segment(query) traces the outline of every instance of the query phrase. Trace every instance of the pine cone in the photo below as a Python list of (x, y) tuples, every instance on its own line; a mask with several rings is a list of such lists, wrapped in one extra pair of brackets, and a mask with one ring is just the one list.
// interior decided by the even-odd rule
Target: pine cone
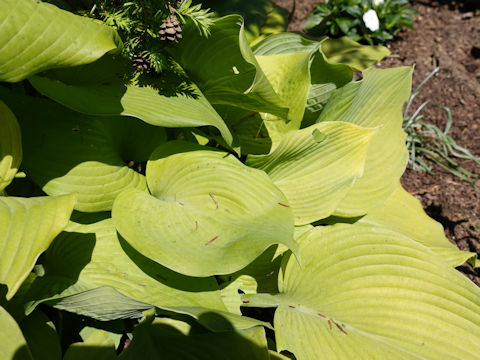
[(148, 74), (151, 72), (151, 66), (149, 61), (141, 56), (136, 56), (133, 60), (133, 65), (136, 70), (136, 71), (141, 73), (144, 72)]
[(178, 40), (182, 38), (182, 30), (179, 22), (175, 14), (171, 14), (167, 19), (165, 19), (160, 27), (159, 34), (161, 40), (166, 40), (171, 42), (173, 41), (178, 42)]

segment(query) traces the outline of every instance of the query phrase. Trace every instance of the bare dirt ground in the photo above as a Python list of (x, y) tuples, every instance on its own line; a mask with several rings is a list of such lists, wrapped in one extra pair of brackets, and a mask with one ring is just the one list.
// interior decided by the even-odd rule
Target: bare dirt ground
[[(412, 0), (412, 5), (419, 15), (415, 22), (415, 28), (402, 31), (398, 39), (388, 44), (392, 54), (377, 66), (390, 67), (416, 65), (413, 77), (413, 89), (436, 67), (440, 66), (440, 72), (425, 85), (413, 103), (414, 110), (427, 100), (441, 104), (450, 108), (453, 118), (453, 125), (449, 133), (459, 145), (468, 149), (476, 156), (480, 158), (480, 10), (480, 0)], [(475, 180), (476, 188), (452, 175), (438, 166), (434, 164), (434, 176), (407, 168), (401, 182), (407, 190), (421, 201), (427, 213), (444, 226), (447, 237), (461, 249), (480, 253), (480, 179)], [(300, 31), (306, 17), (317, 1), (313, 0), (297, 0), (295, 11), (288, 29), (292, 31)], [(446, 121), (445, 114), (440, 108), (426, 108), (424, 121), (433, 123), (443, 129)], [(480, 270), (466, 265), (458, 268), (480, 287)], [(471, 161), (459, 161), (467, 170), (480, 174), (480, 166)], [(274, 0), (277, 4), (291, 10), (293, 0)]]

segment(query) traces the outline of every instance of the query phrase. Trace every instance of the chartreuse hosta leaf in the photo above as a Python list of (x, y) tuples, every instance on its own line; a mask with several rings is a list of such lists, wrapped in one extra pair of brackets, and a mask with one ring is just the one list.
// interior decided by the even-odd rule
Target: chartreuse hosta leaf
[(33, 279), (20, 295), (24, 303), (28, 303), (27, 312), (31, 311), (39, 302), (45, 302), (57, 308), (105, 321), (126, 318), (137, 318), (142, 316), (142, 311), (156, 307), (162, 309), (192, 316), (208, 328), (214, 330), (223, 330), (223, 323), (218, 321), (217, 317), (224, 317), (237, 328), (241, 329), (264, 324), (257, 320), (228, 313), (221, 299), (219, 289), (214, 278), (193, 278), (176, 273), (143, 256), (132, 248), (125, 240), (118, 236), (111, 219), (107, 217), (108, 213), (74, 215), (76, 222), (71, 221), (67, 228), (58, 236), (45, 253), (42, 259), (44, 274)]
[(237, 15), (231, 15), (216, 20), (211, 29), (211, 35), (207, 38), (200, 35), (197, 28), (192, 24), (185, 26), (183, 39), (176, 48), (174, 55), (191, 79), (197, 84), (209, 101), (213, 104), (226, 104), (253, 111), (261, 111), (275, 114), (282, 117), (286, 117), (287, 111), (282, 101), (275, 92), (256, 60), (246, 38), (242, 18)]
[[(390, 53), (386, 47), (380, 46), (370, 46), (362, 45), (346, 37), (335, 39), (324, 38), (319, 42), (304, 38), (301, 34), (288, 32), (286, 33), (275, 34), (270, 36), (253, 46), (254, 51), (257, 55), (286, 53), (309, 52), (317, 50), (320, 46), (320, 52), (323, 54), (326, 61), (331, 64), (344, 64), (352, 68), (363, 70), (369, 67), (374, 63), (379, 61)], [(324, 76), (329, 76), (329, 74), (324, 74)]]
[[(274, 245), (267, 249), (264, 253), (243, 269), (233, 274), (216, 277), (225, 282), (221, 284), (222, 289), (221, 294), (223, 302), (230, 312), (234, 313), (241, 314), (240, 308), (243, 304), (239, 290), (246, 294), (267, 293), (278, 293), (278, 276), (283, 255), (288, 252), (288, 248), (283, 245)], [(311, 229), (311, 225), (295, 226), (295, 239)]]
[(268, 55), (256, 55), (256, 58), (274, 89), (283, 101), (289, 108), (288, 117), (285, 119), (275, 115), (263, 113), (262, 116), (266, 128), (272, 141), (272, 150), (276, 147), (283, 136), (288, 132), (299, 128), (303, 117), (308, 93), (310, 86), (310, 62), (312, 53), (304, 52), (295, 53)]
[[(118, 236), (111, 218), (101, 219), (95, 214), (76, 215), (77, 222), (71, 221), (67, 228), (55, 240), (44, 255), (42, 263), (45, 273), (42, 277), (38, 277), (31, 288), (32, 297), (43, 298), (53, 295), (63, 285), (63, 290), (56, 295), (61, 297), (102, 287), (110, 287), (138, 302), (142, 302), (148, 308), (154, 306), (203, 306), (214, 309), (224, 310), (217, 284), (213, 278), (192, 278), (174, 272), (143, 256), (132, 248), (125, 240)], [(93, 313), (95, 305), (91, 306)]]
[(240, 148), (240, 153), (244, 155), (253, 154), (264, 154), (269, 153), (272, 145), (272, 143), (267, 130), (264, 125), (263, 119), (260, 113), (252, 113), (238, 108), (230, 107), (227, 109), (222, 109), (225, 116), (223, 116), (229, 125), (238, 141)]
[(295, 218), (295, 225), (304, 225), (329, 216), (335, 211), (341, 201), (353, 187), (356, 179), (362, 176), (364, 169), (367, 152), (370, 143), (377, 130), (365, 128), (348, 123), (340, 122), (323, 122), (304, 129), (290, 132), (284, 136), (275, 150), (268, 155), (262, 156), (250, 156), (247, 160), (248, 165), (264, 170), (285, 195), (293, 211)]
[[(47, 300), (44, 302), (59, 309), (87, 316), (104, 321), (129, 318), (139, 318), (143, 316), (142, 312), (147, 310), (152, 311), (153, 305), (137, 301), (123, 295), (111, 287), (101, 287), (93, 289)], [(172, 317), (172, 313), (187, 315), (196, 320), (209, 330), (218, 332), (230, 330), (232, 327), (239, 330), (251, 328), (257, 326), (263, 326), (271, 328), (270, 324), (251, 318), (228, 312), (226, 308), (222, 310), (199, 306), (164, 306), (155, 308), (161, 314), (166, 314)]]
[(296, 253), (297, 245), (293, 238), (293, 215), (285, 197), (264, 172), (244, 165), (233, 156), (225, 153), (183, 142), (168, 142), (156, 149), (147, 164), (147, 180), (150, 194), (138, 190), (124, 191), (115, 201), (112, 212), (113, 218), (118, 231), (137, 251), (172, 270), (191, 276), (205, 276), (231, 273), (243, 268), (272, 244), (283, 243)]
[(269, 359), (272, 360), (288, 360), (292, 358), (285, 356), (280, 353), (278, 353), (272, 350), (269, 350)]
[[(125, 330), (125, 323), (121, 320), (101, 324), (99, 329), (93, 327), (87, 326), (82, 329), (79, 334), (83, 341), (94, 341), (98, 343), (102, 343), (104, 348), (108, 348), (113, 347), (113, 350), (117, 348), (122, 340), (122, 337)], [(148, 312), (144, 312), (143, 315), (145, 316)], [(152, 316), (155, 314), (151, 311)]]
[(216, 112), (195, 84), (161, 85), (168, 88), (161, 91), (147, 86), (143, 87), (131, 84), (125, 84), (122, 78), (124, 70), (121, 65), (122, 60), (108, 55), (98, 61), (88, 65), (65, 69), (61, 69), (45, 73), (40, 76), (33, 76), (28, 79), (38, 91), (67, 107), (79, 112), (91, 115), (119, 115), (136, 117), (152, 125), (167, 127), (181, 127), (214, 126), (220, 131), (223, 137), (229, 145), (232, 141), (232, 136), (222, 119)]
[(254, 47), (255, 56), (272, 85), (284, 102), (289, 108), (288, 118), (284, 119), (270, 114), (261, 114), (265, 125), (272, 140), (272, 148), (275, 148), (284, 134), (292, 130), (299, 129), (304, 113), (308, 94), (310, 87), (311, 75), (310, 71), (311, 59), (318, 50), (320, 46), (319, 42), (304, 39), (301, 35), (290, 33), (283, 33), (269, 36)]
[(18, 289), (33, 267), (39, 255), (46, 250), (52, 241), (67, 224), (75, 203), (75, 194), (55, 197), (20, 198), (14, 197), (0, 197), (0, 259), (0, 283), (7, 285), (8, 289), (6, 298), (10, 299)]
[(289, 32), (284, 32), (286, 33), (274, 34), (269, 36), (253, 46), (254, 55), (272, 55), (277, 54), (300, 53), (312, 53), (318, 50), (320, 47), (321, 42), (308, 39), (305, 38), (300, 34)]
[(368, 46), (362, 45), (346, 37), (334, 39), (327, 38), (322, 43), (322, 50), (329, 62), (334, 63), (346, 64), (357, 70), (364, 70), (371, 66), (375, 62), (379, 61), (390, 54), (390, 51), (385, 46)]
[(341, 202), (336, 210), (335, 215), (347, 217), (352, 217), (366, 214), (371, 209), (380, 205), (395, 191), (399, 179), (405, 168), (408, 158), (408, 152), (405, 146), (406, 135), (402, 130), (402, 107), (410, 94), (412, 68), (406, 67), (387, 69), (372, 69), (364, 73), (364, 79), (360, 82), (350, 84), (339, 90), (339, 94), (335, 95), (328, 101), (317, 122), (328, 121), (339, 121), (350, 122), (365, 127), (380, 127), (369, 147), (363, 176), (356, 181), (354, 187)]
[(241, 275), (233, 279), (233, 278), (228, 282), (222, 285), (221, 294), (223, 302), (228, 310), (228, 311), (232, 313), (241, 315), (241, 311), (240, 308), (242, 305), (241, 295), (240, 295), (238, 290), (241, 289), (243, 293), (250, 294), (257, 294), (257, 284), (255, 278), (249, 275)]
[(0, 135), (0, 191), (4, 189), (13, 179), (17, 171), (22, 159), (22, 154), (21, 133), (20, 128), (14, 115), (8, 107), (0, 100), (0, 127), (2, 131)]
[[(124, 295), (112, 287), (99, 287), (92, 289), (82, 289), (78, 286), (70, 288), (58, 295), (55, 294), (55, 290), (59, 287), (59, 292), (71, 282), (69, 279), (58, 279), (50, 277), (43, 281), (34, 283), (30, 291), (27, 295), (35, 298), (29, 305), (28, 311), (30, 311), (37, 305), (43, 302), (58, 309), (89, 317), (102, 321), (107, 321), (121, 319), (133, 319), (142, 317), (142, 312), (153, 308), (153, 306), (144, 302), (138, 301)], [(38, 299), (43, 295), (45, 291), (42, 286), (50, 287), (52, 295), (48, 298)]]
[(310, 70), (311, 71), (310, 88), (307, 97), (307, 102), (303, 122), (314, 123), (319, 113), (323, 108), (335, 89), (340, 88), (351, 81), (353, 76), (353, 71), (349, 66), (341, 64), (333, 64), (329, 63), (324, 55), (320, 50), (314, 54)]
[(1, 0), (0, 5), (0, 81), (17, 82), (37, 72), (51, 68), (73, 66), (84, 64), (94, 61), (106, 53), (113, 50), (122, 45), (119, 36), (114, 29), (86, 17), (75, 15), (69, 12), (61, 10), (55, 6), (40, 1), (22, 0)]
[(303, 121), (311, 124), (318, 117), (318, 113), (336, 88), (341, 87), (352, 80), (353, 72), (349, 65), (330, 63), (325, 56), (321, 49), (325, 40), (319, 41), (314, 41), (304, 38), (301, 34), (293, 33), (280, 33), (268, 37), (259, 43), (254, 48), (254, 52), (256, 56), (267, 55), (301, 53), (312, 53), (310, 68), (310, 82)]
[(442, 257), (453, 267), (459, 266), (466, 261), (471, 262), (475, 267), (476, 261), (476, 254), (471, 252), (461, 251), (445, 237), (444, 231), (442, 225), (431, 218), (425, 213), (420, 202), (415, 197), (411, 195), (399, 184), (396, 190), (387, 200), (383, 205), (371, 211), (357, 222), (360, 223), (373, 225), (391, 230), (408, 237), (428, 247)]
[(22, 135), (24, 139), (24, 160), (22, 164), (29, 176), (49, 195), (57, 195), (67, 193), (77, 193), (78, 199), (75, 209), (88, 212), (110, 210), (114, 199), (123, 189), (133, 187), (146, 191), (146, 181), (144, 176), (134, 170), (138, 164), (130, 168), (127, 162), (147, 160), (152, 150), (166, 138), (164, 129), (146, 124), (137, 119), (124, 117), (94, 117), (76, 113), (50, 101), (23, 96), (18, 96), (6, 90), (0, 90), (0, 94), (15, 112), (22, 128)]
[[(286, 105), (293, 104), (293, 113), (298, 115), (293, 122), (287, 122), (282, 118), (260, 113), (254, 113), (226, 107), (217, 110), (228, 123), (239, 140), (242, 154), (264, 154), (269, 152), (272, 145), (272, 141), (269, 135), (279, 138), (286, 132), (299, 128), (303, 120), (303, 126), (311, 124), (318, 117), (318, 113), (336, 88), (342, 87), (352, 79), (352, 70), (349, 66), (341, 64), (330, 64), (320, 50), (321, 42), (306, 39), (299, 34), (291, 33), (282, 33), (267, 37), (254, 47), (254, 53), (260, 59), (269, 59), (268, 55), (281, 55), (287, 57), (292, 54), (292, 59), (296, 57), (307, 59), (310, 53), (309, 76), (309, 85), (303, 84), (304, 88), (308, 86), (308, 92), (305, 99), (297, 101), (287, 94), (284, 98)], [(280, 73), (270, 76), (271, 81), (277, 81), (284, 75), (287, 86), (291, 84), (289, 76), (295, 76), (295, 74), (284, 74)], [(266, 68), (267, 73), (278, 70), (277, 65), (273, 64), (272, 69)], [(306, 102), (302, 121), (301, 115), (303, 109), (297, 104)], [(267, 130), (264, 125), (265, 118), (272, 120), (267, 125)], [(270, 58), (280, 62), (281, 56)], [(293, 84), (295, 89), (285, 90), (296, 92), (295, 84)], [(300, 97), (306, 94), (294, 93)], [(284, 83), (277, 86), (281, 89)]]
[[(333, 226), (315, 228), (299, 239), (302, 255), (302, 269), (291, 259), (282, 264), (283, 276), (279, 278), (281, 294), (258, 299), (263, 306), (278, 304), (274, 321), (278, 350), (287, 349), (300, 359), (478, 359), (478, 350), (475, 345), (480, 342), (480, 289), (464, 276), (448, 266), (433, 251), (413, 240), (382, 228), (365, 225), (338, 224)], [(256, 303), (253, 296), (250, 303)]]
[(225, 282), (221, 284), (221, 294), (223, 302), (231, 313), (241, 314), (240, 308), (243, 304), (239, 290), (246, 294), (255, 294), (259, 292), (277, 293), (278, 289), (277, 280), (283, 254), (289, 249), (282, 245), (274, 245), (267, 249), (264, 253), (243, 269), (229, 275), (220, 276), (220, 279)]
[[(82, 330), (81, 335), (83, 341), (74, 343), (69, 346), (64, 355), (63, 360), (82, 360), (88, 358), (102, 360), (113, 360), (117, 358), (115, 350), (115, 344), (112, 338), (110, 337), (108, 332), (100, 329), (89, 328), (87, 327)], [(83, 334), (82, 333), (88, 333), (88, 336)]]
[(268, 360), (269, 356), (264, 329), (260, 327), (236, 331), (232, 328), (228, 331), (217, 333), (194, 331), (185, 323), (169, 319), (159, 318), (150, 323), (142, 323), (134, 329), (132, 341), (128, 348), (118, 357), (122, 360), (155, 358), (178, 359), (185, 359), (189, 358), (210, 360), (219, 359), (242, 359)]
[(2, 340), (2, 346), (0, 346), (0, 359), (33, 360), (33, 357), (28, 347), (24, 337), (15, 319), (2, 307), (0, 307), (0, 337)]

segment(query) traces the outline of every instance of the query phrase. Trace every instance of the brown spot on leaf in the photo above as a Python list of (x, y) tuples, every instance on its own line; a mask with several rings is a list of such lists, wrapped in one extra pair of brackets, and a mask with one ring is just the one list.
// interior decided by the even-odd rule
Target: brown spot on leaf
[(339, 323), (334, 322), (334, 323), (339, 330), (346, 335), (348, 335), (347, 333), (343, 328), (343, 327), (338, 324)]
[(216, 208), (217, 210), (218, 208), (218, 204), (213, 194), (211, 193), (209, 193), (210, 196), (215, 204)]
[(205, 245), (209, 245), (210, 244), (217, 239), (218, 239), (219, 236), (218, 235), (216, 236), (210, 240), (206, 243), (205, 244)]

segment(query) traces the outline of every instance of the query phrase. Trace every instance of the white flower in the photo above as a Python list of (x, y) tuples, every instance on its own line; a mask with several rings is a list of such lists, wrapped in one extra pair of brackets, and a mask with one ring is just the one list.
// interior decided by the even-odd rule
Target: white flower
[(365, 24), (366, 27), (373, 32), (379, 29), (379, 20), (376, 11), (372, 9), (366, 12), (363, 16), (363, 20)]
[(378, 7), (378, 6), (383, 4), (384, 2), (384, 0), (373, 0), (373, 5), (374, 7)]

